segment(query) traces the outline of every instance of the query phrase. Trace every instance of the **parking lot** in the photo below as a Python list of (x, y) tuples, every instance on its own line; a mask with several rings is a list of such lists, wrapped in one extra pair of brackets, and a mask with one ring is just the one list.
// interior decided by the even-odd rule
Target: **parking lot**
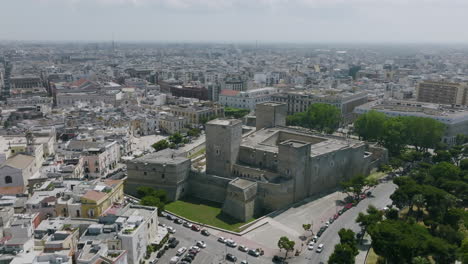
[[(244, 239), (233, 235), (229, 236), (225, 236), (225, 239), (231, 239), (237, 243), (236, 247), (229, 247), (226, 243), (222, 243), (218, 241), (220, 233), (222, 236), (224, 233), (214, 230), (209, 230), (210, 236), (203, 236), (200, 231), (194, 231), (189, 228), (182, 225), (174, 223), (174, 221), (166, 219), (165, 217), (159, 217), (160, 224), (163, 224), (175, 228), (176, 232), (170, 237), (175, 237), (180, 243), (174, 248), (169, 248), (161, 258), (156, 263), (170, 263), (170, 259), (177, 255), (177, 250), (182, 247), (189, 248), (195, 245), (197, 241), (204, 241), (206, 244), (206, 248), (202, 248), (191, 263), (196, 264), (234, 263), (230, 261), (226, 260), (226, 254), (230, 253), (238, 259), (235, 263), (242, 263), (241, 261), (246, 260), (249, 264), (264, 263), (271, 263), (271, 257), (261, 256), (257, 257), (251, 256), (246, 253), (239, 250), (238, 246), (243, 244)], [(156, 254), (152, 254), (151, 261), (155, 258)], [(181, 260), (187, 253), (186, 251), (180, 258)]]

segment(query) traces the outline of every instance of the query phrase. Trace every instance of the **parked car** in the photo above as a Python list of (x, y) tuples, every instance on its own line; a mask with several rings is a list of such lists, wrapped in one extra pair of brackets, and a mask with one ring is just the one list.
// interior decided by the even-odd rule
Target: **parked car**
[(201, 230), (201, 228), (197, 225), (192, 225), (191, 228), (191, 230), (196, 231), (197, 231), (197, 232)]
[(338, 213), (336, 213), (333, 218), (334, 219), (336, 220), (336, 218), (337, 220), (340, 214)]
[(284, 258), (276, 255), (272, 258), (272, 260), (274, 263), (278, 263), (287, 264), (287, 263)]
[(183, 255), (187, 250), (187, 248), (186, 247), (182, 247), (177, 250), (177, 254), (175, 255), (179, 256)]
[(202, 231), (201, 229), (201, 234), (206, 236), (210, 236), (210, 234), (208, 230), (204, 229)]
[(259, 252), (256, 250), (250, 249), (248, 252), (248, 254), (255, 257), (259, 257), (260, 256), (260, 252)]
[(177, 256), (175, 256), (170, 259), (170, 264), (176, 264), (179, 260), (180, 258)]
[(178, 224), (182, 224), (183, 222), (183, 220), (178, 218), (177, 217), (174, 221), (174, 223)]
[(185, 257), (181, 260), (184, 262), (192, 263), (190, 262), (194, 261), (192, 259), (188, 257)]
[(312, 238), (312, 241), (314, 241), (314, 243), (317, 242), (317, 241), (319, 237), (316, 235)]
[(226, 239), (223, 237), (219, 237), (217, 241), (222, 243), (226, 243)]
[(188, 222), (184, 222), (183, 225), (183, 226), (188, 228), (192, 228), (193, 225), (192, 224)]
[(167, 229), (169, 233), (174, 234), (176, 233), (176, 229), (172, 227), (168, 226)]
[(308, 250), (313, 250), (314, 248), (314, 243), (313, 242), (309, 242), (308, 247), (307, 245)]
[(323, 244), (319, 244), (316, 250), (317, 253), (321, 253), (323, 249), (324, 245)]
[(233, 240), (231, 239), (227, 239), (226, 241), (226, 245), (230, 247), (237, 247), (237, 243)]
[(206, 248), (206, 243), (203, 241), (197, 241), (196, 243), (196, 247), (197, 246), (201, 248)]
[(237, 261), (237, 257), (236, 257), (233, 255), (229, 253), (227, 254), (226, 255), (226, 260), (233, 262), (236, 262)]
[(238, 251), (239, 250), (243, 252), (248, 252), (249, 249), (245, 246), (243, 245), (239, 245), (238, 247)]
[(247, 260), (244, 260), (239, 263), (241, 264), (248, 264)]
[(173, 241), (169, 243), (170, 248), (175, 248), (180, 242), (176, 239), (173, 240)]
[(197, 252), (197, 253), (200, 252), (201, 248), (197, 246), (192, 246), (190, 249)]
[(173, 215), (167, 214), (166, 217), (168, 220), (174, 220), (175, 217), (171, 216)]
[(195, 259), (196, 255), (197, 254), (190, 253), (190, 250), (189, 253), (185, 256), (191, 258), (193, 261)]

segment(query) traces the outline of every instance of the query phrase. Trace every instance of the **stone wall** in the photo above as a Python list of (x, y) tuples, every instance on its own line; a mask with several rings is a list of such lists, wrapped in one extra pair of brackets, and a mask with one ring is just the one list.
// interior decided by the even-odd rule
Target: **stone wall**
[(232, 217), (244, 222), (249, 220), (253, 218), (255, 213), (255, 209), (257, 189), (257, 183), (252, 181), (236, 178), (229, 183), (227, 190), (226, 198), (223, 207), (223, 212)]
[(190, 160), (186, 160), (179, 164), (165, 164), (147, 163), (133, 162), (131, 161), (127, 163), (128, 177), (125, 186), (125, 193), (136, 196), (138, 187), (142, 186), (146, 186), (158, 189), (166, 190), (169, 200), (174, 201), (185, 195), (187, 191), (187, 180), (190, 169)]
[(190, 174), (188, 181), (189, 187), (189, 195), (202, 199), (215, 202), (222, 203), (225, 201), (226, 193), (227, 188), (229, 183), (232, 179), (220, 177), (192, 171)]
[(325, 190), (329, 190), (339, 186), (340, 182), (348, 179), (353, 176), (361, 173), (366, 175), (369, 161), (364, 158), (365, 150), (364, 144), (359, 146), (339, 150), (339, 151), (318, 156), (312, 157), (310, 163), (311, 167), (309, 187), (309, 196), (321, 193)]
[(293, 203), (294, 195), (294, 185), (292, 180), (290, 181), (283, 182), (280, 184), (258, 182), (256, 214), (264, 214), (280, 209), (284, 208)]

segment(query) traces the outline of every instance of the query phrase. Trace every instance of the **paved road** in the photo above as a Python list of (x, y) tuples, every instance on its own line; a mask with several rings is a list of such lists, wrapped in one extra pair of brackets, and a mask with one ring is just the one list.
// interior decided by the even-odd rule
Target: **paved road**
[(329, 256), (333, 253), (335, 245), (339, 243), (338, 231), (342, 228), (346, 228), (351, 229), (356, 232), (359, 232), (360, 228), (355, 220), (360, 212), (364, 212), (368, 207), (371, 204), (378, 208), (382, 208), (391, 203), (390, 195), (393, 193), (396, 187), (392, 182), (389, 182), (378, 185), (373, 191), (373, 197), (363, 200), (356, 206), (347, 211), (336, 220), (322, 235), (317, 242), (318, 244), (323, 243), (324, 247), (323, 251), (320, 253), (313, 251), (309, 251), (304, 247), (304, 253), (297, 257), (288, 260), (289, 263), (302, 263), (317, 264), (321, 262), (327, 263)]
[[(356, 232), (361, 228), (354, 222), (360, 212), (364, 212), (371, 203), (378, 208), (382, 208), (391, 203), (389, 196), (393, 193), (396, 187), (393, 183), (389, 182), (378, 185), (373, 191), (373, 197), (365, 199), (356, 206), (347, 211), (336, 220), (323, 234), (319, 239), (318, 243), (324, 243), (324, 249), (320, 254), (313, 251), (309, 251), (304, 246), (303, 253), (299, 256), (288, 259), (288, 263), (307, 263), (312, 264), (327, 263), (329, 256), (333, 253), (334, 247), (339, 241), (338, 231), (342, 228), (349, 228)], [(262, 256), (258, 258), (250, 256), (236, 248), (230, 248), (217, 241), (218, 237), (214, 235), (221, 232), (209, 230), (213, 234), (208, 237), (202, 236), (199, 232), (195, 232), (181, 225), (176, 224), (160, 216), (159, 220), (161, 224), (165, 224), (176, 228), (178, 232), (174, 235), (181, 243), (174, 249), (169, 249), (158, 263), (169, 263), (170, 258), (176, 255), (176, 250), (183, 246), (188, 248), (194, 245), (197, 240), (204, 240), (208, 247), (200, 252), (192, 263), (195, 264), (207, 264), (230, 263), (223, 259), (227, 253), (231, 253), (238, 258), (237, 264), (242, 260), (248, 260), (248, 264), (265, 263), (272, 263), (271, 256)], [(238, 242), (242, 241), (248, 246), (252, 238), (234, 236), (230, 237), (225, 238), (231, 238)], [(313, 228), (317, 232), (318, 226)], [(333, 206), (332, 210), (335, 210)]]
[[(230, 248), (217, 241), (218, 237), (213, 234), (214, 232), (208, 237), (201, 235), (200, 232), (196, 232), (173, 222), (162, 217), (159, 217), (159, 222), (176, 228), (176, 234), (172, 235), (180, 241), (179, 245), (174, 249), (169, 249), (160, 260), (158, 263), (169, 263), (170, 258), (176, 255), (177, 248), (186, 247), (188, 248), (195, 245), (196, 241), (201, 240), (205, 241), (208, 246), (200, 251), (192, 263), (195, 264), (207, 264), (230, 263), (223, 259), (227, 253), (231, 253), (239, 259), (236, 263), (240, 263), (243, 260), (247, 260), (249, 264), (272, 263), (270, 258), (261, 256), (257, 258), (240, 251), (236, 248)], [(237, 241), (236, 236), (232, 236), (233, 240)], [(230, 236), (225, 238), (231, 238)]]

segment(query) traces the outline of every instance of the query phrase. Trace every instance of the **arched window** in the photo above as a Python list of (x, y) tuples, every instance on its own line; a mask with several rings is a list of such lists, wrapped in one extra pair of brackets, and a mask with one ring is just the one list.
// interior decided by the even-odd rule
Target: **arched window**
[(6, 176), (5, 179), (5, 184), (8, 184), (12, 183), (12, 177), (10, 176)]

